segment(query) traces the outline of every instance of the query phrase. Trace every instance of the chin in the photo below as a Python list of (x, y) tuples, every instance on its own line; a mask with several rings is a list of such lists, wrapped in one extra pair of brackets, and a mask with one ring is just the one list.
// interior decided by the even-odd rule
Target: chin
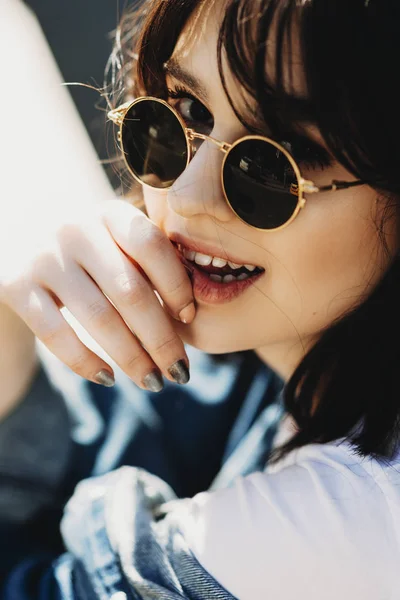
[(221, 339), (221, 336), (216, 334), (215, 329), (208, 329), (209, 335), (204, 327), (201, 328), (201, 334), (193, 325), (185, 325), (178, 322), (177, 324), (176, 331), (184, 343), (194, 347), (206, 353), (213, 354), (226, 354), (238, 352), (245, 350), (253, 349), (253, 347), (244, 347), (234, 342), (234, 340), (225, 339)]

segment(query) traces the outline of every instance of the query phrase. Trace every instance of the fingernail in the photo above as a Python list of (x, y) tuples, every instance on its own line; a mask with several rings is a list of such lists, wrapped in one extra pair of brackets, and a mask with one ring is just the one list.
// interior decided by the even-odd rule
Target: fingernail
[(107, 387), (111, 387), (114, 386), (115, 382), (115, 378), (114, 378), (113, 374), (106, 370), (101, 370), (94, 378), (97, 383)]
[(158, 370), (154, 370), (144, 377), (143, 381), (143, 385), (149, 390), (153, 392), (158, 392), (162, 390), (164, 386), (162, 375), (160, 374)]
[(171, 376), (176, 382), (180, 384), (184, 384), (188, 382), (190, 378), (189, 370), (184, 360), (179, 360), (170, 367), (168, 371)]
[(195, 306), (193, 302), (191, 302), (191, 303), (181, 310), (180, 314), (179, 312), (179, 317), (182, 322), (186, 324), (191, 322), (194, 319), (195, 315)]

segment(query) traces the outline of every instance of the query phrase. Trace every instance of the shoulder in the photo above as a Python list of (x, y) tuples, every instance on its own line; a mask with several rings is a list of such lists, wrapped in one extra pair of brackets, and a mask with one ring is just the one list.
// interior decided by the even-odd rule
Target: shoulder
[(275, 597), (285, 600), (295, 597), (319, 600), (361, 598), (370, 600), (394, 593), (400, 561), (398, 523), (400, 515), (400, 463), (385, 466), (377, 461), (358, 457), (347, 444), (313, 444), (293, 452), (279, 465), (237, 480), (229, 489), (197, 495), (193, 500), (184, 528), (188, 543), (200, 563), (227, 589), (242, 600)]
[(399, 555), (400, 474), (399, 464), (384, 465), (377, 461), (360, 459), (347, 445), (308, 445), (290, 455), (283, 464), (236, 480), (231, 487), (211, 492), (204, 492), (191, 499), (176, 499), (171, 489), (159, 479), (140, 469), (125, 467), (102, 477), (82, 482), (67, 507), (62, 526), (65, 545), (82, 564), (94, 586), (99, 578), (106, 580), (109, 567), (106, 558), (112, 556), (112, 569), (121, 563), (123, 573), (134, 574), (135, 591), (142, 589), (164, 589), (213, 591), (213, 597), (259, 600), (267, 598), (321, 600), (352, 600), (356, 598), (371, 600), (382, 597), (400, 597), (398, 575)]

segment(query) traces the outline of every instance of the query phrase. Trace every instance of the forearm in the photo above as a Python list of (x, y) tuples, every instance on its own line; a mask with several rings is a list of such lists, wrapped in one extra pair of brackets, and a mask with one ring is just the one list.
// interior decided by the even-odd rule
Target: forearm
[(39, 367), (39, 360), (36, 351), (34, 334), (20, 318), (8, 307), (0, 303), (0, 421), (13, 410), (13, 409), (25, 396)]

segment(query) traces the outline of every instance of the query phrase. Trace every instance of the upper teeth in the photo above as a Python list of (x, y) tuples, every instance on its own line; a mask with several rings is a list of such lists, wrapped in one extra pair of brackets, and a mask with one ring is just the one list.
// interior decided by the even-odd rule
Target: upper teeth
[(198, 264), (202, 266), (207, 266), (212, 263), (214, 267), (223, 268), (228, 264), (232, 269), (238, 269), (244, 267), (250, 271), (254, 271), (256, 268), (256, 266), (248, 264), (239, 264), (231, 262), (219, 257), (214, 257), (190, 250), (183, 248), (182, 250), (185, 258)]

